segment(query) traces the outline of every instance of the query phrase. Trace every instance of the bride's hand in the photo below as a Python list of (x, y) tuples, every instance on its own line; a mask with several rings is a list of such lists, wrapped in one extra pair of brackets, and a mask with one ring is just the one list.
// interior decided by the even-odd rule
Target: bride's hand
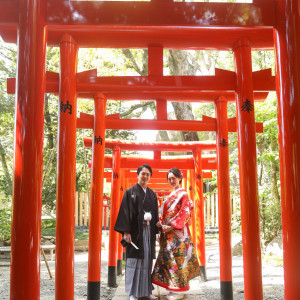
[(156, 224), (156, 225), (158, 228), (162, 227), (162, 225), (160, 221), (159, 220)]

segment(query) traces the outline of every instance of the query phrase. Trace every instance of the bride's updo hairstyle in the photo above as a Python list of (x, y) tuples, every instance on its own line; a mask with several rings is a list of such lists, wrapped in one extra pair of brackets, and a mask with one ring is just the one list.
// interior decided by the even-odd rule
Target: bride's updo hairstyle
[(183, 183), (182, 182), (182, 178), (183, 178), (181, 171), (177, 168), (172, 168), (168, 171), (167, 176), (167, 180), (168, 178), (169, 173), (172, 173), (176, 178), (180, 179), (179, 184)]

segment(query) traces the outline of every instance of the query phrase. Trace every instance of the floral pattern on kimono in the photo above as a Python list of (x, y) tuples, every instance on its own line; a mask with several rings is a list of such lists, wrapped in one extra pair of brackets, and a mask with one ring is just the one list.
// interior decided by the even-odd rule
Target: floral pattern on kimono
[(200, 268), (191, 236), (189, 228), (191, 220), (192, 201), (188, 197), (188, 195), (184, 188), (179, 188), (171, 193), (162, 204), (160, 220), (162, 225), (171, 225), (174, 229), (170, 232), (166, 233), (162, 232), (160, 238), (160, 249), (152, 274), (152, 283), (173, 291), (185, 291), (189, 290), (189, 281), (194, 278), (200, 275)]

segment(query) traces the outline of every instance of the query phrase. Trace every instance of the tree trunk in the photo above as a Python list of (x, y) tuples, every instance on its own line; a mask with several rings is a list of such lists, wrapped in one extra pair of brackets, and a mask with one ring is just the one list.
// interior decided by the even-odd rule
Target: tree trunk
[[(271, 161), (271, 174), (272, 190), (273, 196), (276, 201), (276, 203), (280, 203), (280, 197), (278, 189), (277, 180), (277, 172), (278, 168), (277, 167), (275, 159), (274, 161)], [(278, 151), (277, 141), (273, 139), (271, 141), (271, 148), (273, 152)]]
[[(173, 50), (169, 50), (168, 63), (170, 70), (171, 75), (175, 76), (176, 75), (182, 75), (180, 76), (189, 75), (195, 75), (198, 68), (198, 66), (196, 63), (190, 64), (188, 58), (188, 51)], [(187, 103), (183, 102), (172, 102), (175, 114), (177, 120), (194, 120), (194, 116), (193, 114), (191, 105)], [(199, 141), (198, 137), (197, 132), (187, 132), (181, 131), (180, 133), (183, 141)]]
[(158, 130), (159, 140), (162, 141), (170, 141), (170, 139), (167, 131), (164, 131), (160, 130), (159, 132)]
[(276, 203), (278, 203), (280, 202), (280, 198), (277, 183), (277, 167), (275, 161), (272, 161), (271, 164), (271, 174), (272, 190), (273, 196), (276, 201)]
[(48, 142), (49, 146), (49, 149), (53, 149), (54, 145), (54, 138), (52, 122), (49, 110), (48, 97), (48, 95), (45, 95), (45, 125), (47, 129), (48, 132), (47, 137)]
[[(172, 102), (177, 120), (194, 120), (194, 115), (193, 115), (191, 106), (189, 104), (182, 102)], [(197, 132), (189, 132), (181, 131), (180, 133), (183, 141), (198, 141), (198, 137)]]

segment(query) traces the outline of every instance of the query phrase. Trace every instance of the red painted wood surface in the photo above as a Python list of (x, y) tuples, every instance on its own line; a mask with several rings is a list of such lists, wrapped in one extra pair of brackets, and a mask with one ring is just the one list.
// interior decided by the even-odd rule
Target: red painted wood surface
[(300, 169), (300, 137), (299, 133), (300, 129), (300, 70), (299, 53), (300, 41), (299, 37), (300, 17), (300, 6), (299, 1), (293, 1), (281, 0), (276, 2), (276, 24), (274, 32), (277, 62), (276, 66), (277, 78), (278, 114), (280, 170), (282, 217), (282, 228), (283, 248), (284, 270), (285, 300), (300, 299), (299, 271), (300, 267), (300, 177), (299, 171)]
[(109, 249), (108, 266), (116, 267), (117, 265), (118, 234), (114, 229), (113, 230), (119, 209), (120, 186), (120, 178), (121, 156), (121, 151), (119, 147), (115, 146), (113, 150), (113, 163), (112, 170), (113, 168), (112, 179), (113, 183), (112, 184), (112, 190), (110, 208), (110, 218), (109, 241)]
[(236, 74), (237, 74), (237, 102), (236, 100), (237, 114), (238, 142), (239, 156), (240, 191), (241, 203), (241, 217), (243, 250), (245, 300), (258, 299), (263, 299), (262, 282), (260, 235), (258, 196), (257, 166), (256, 149), (256, 137), (253, 94), (253, 87), (251, 74), (252, 70), (251, 49), (249, 39), (243, 38), (237, 44), (234, 50)]
[(232, 262), (231, 239), (231, 215), (232, 217), (231, 209), (230, 186), (229, 161), (229, 142), (228, 137), (227, 114), (227, 100), (223, 97), (221, 97), (216, 100), (216, 117), (218, 126), (216, 139), (217, 149), (217, 175), (218, 197), (218, 203), (219, 219), (219, 238), (220, 260), (220, 280), (224, 282), (232, 282)]
[[(16, 300), (21, 299), (39, 300), (40, 296), (40, 249), (41, 227), (42, 192), (43, 160), (44, 116), (44, 98), (46, 77), (45, 72), (46, 43), (47, 37), (45, 23), (45, 1), (24, 0), (13, 2), (15, 6), (19, 6), (20, 13), (15, 15), (20, 28), (18, 34), (18, 58), (16, 94), (15, 106), (14, 163), (13, 196), (13, 206), (11, 240), (11, 263), (10, 286), (10, 299)], [(9, 14), (9, 11), (2, 11), (1, 15)]]
[(101, 252), (102, 230), (102, 223), (103, 205), (102, 196), (103, 192), (104, 166), (105, 140), (105, 127), (106, 105), (106, 100), (102, 94), (95, 94), (94, 107), (95, 116), (94, 120), (93, 145), (91, 181), (90, 196), (89, 231), (89, 239), (88, 262), (88, 282), (100, 282), (101, 270)]
[(76, 43), (71, 36), (65, 34), (62, 38), (60, 46), (60, 83), (61, 87), (59, 97), (58, 137), (57, 178), (56, 215), (56, 246), (55, 275), (55, 296), (56, 300), (69, 299), (74, 299), (74, 254), (75, 232), (75, 194), (76, 172), (76, 128), (77, 100), (76, 87), (77, 57), (78, 49)]

